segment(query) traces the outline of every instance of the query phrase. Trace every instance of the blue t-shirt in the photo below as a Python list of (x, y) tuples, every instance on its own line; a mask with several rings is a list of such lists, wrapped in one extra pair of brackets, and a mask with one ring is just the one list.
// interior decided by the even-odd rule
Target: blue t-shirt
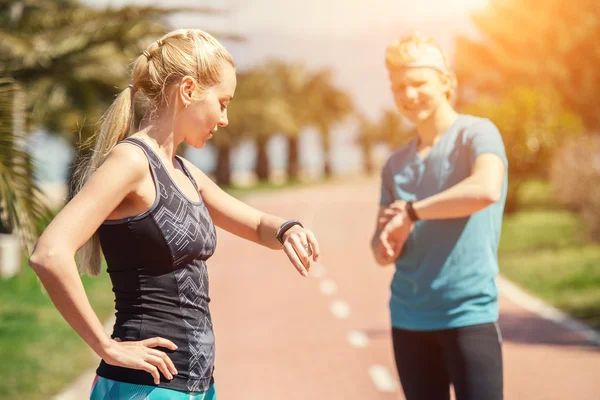
[(390, 302), (392, 327), (410, 330), (440, 330), (497, 321), (498, 315), (497, 290), (495, 279), (498, 270), (497, 251), (507, 190), (507, 174), (508, 164), (503, 142), (499, 131), (490, 120), (468, 115), (460, 115), (458, 119), (446, 130), (425, 159), (421, 159), (417, 151), (417, 139), (413, 140), (393, 153), (382, 170), (382, 189), (380, 205), (387, 206), (396, 200), (417, 201), (441, 192), (462, 181), (470, 175), (475, 158), (484, 153), (498, 154), (504, 162), (505, 170), (501, 199), (497, 202), (474, 214), (461, 218), (417, 221), (396, 262), (396, 271), (392, 281)]

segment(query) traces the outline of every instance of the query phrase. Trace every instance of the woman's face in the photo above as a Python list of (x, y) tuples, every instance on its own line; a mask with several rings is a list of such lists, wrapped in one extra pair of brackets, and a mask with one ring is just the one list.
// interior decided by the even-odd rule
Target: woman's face
[(205, 146), (207, 140), (213, 137), (219, 127), (224, 127), (228, 125), (227, 112), (227, 106), (232, 99), (234, 94), (237, 82), (235, 70), (229, 63), (223, 63), (220, 70), (221, 81), (216, 85), (208, 89), (200, 99), (195, 99), (190, 102), (188, 107), (180, 110), (180, 122), (185, 133), (184, 141), (191, 146), (197, 148), (201, 148)]
[(431, 117), (438, 108), (442, 102), (447, 101), (446, 93), (450, 90), (450, 79), (435, 69), (427, 67), (402, 67), (389, 70), (390, 81), (395, 103), (401, 114), (410, 121), (416, 124), (422, 123)]

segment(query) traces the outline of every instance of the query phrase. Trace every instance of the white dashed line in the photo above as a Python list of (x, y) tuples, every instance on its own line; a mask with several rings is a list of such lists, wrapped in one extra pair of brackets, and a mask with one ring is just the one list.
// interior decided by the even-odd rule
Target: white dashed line
[(322, 293), (326, 295), (332, 295), (336, 293), (337, 291), (337, 286), (335, 282), (329, 279), (324, 279), (326, 280), (321, 281), (319, 286)]
[(350, 331), (347, 335), (347, 339), (350, 344), (354, 347), (359, 348), (364, 348), (368, 346), (369, 342), (367, 335), (362, 332), (358, 331)]
[(370, 367), (369, 372), (371, 379), (379, 391), (389, 393), (398, 391), (399, 387), (396, 381), (392, 375), (386, 367), (381, 365), (374, 365)]
[(350, 313), (350, 307), (345, 301), (341, 300), (335, 300), (331, 305), (330, 309), (333, 315), (337, 318), (341, 319), (345, 319), (349, 317)]

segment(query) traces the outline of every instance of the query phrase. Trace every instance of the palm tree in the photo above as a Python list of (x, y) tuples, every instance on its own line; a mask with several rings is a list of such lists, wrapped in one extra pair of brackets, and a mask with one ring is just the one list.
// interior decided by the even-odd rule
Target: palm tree
[(227, 171), (230, 176), (230, 167), (227, 160), (233, 143), (243, 137), (253, 138), (257, 146), (257, 157), (255, 165), (255, 172), (259, 180), (268, 180), (270, 173), (268, 156), (266, 145), (271, 136), (277, 132), (282, 132), (295, 130), (294, 122), (289, 104), (277, 92), (272, 78), (262, 66), (238, 74), (238, 84), (236, 89), (235, 100), (229, 107), (229, 125), (218, 132), (215, 137), (215, 143), (218, 149), (217, 183), (226, 185), (231, 180), (222, 172)]
[[(25, 119), (24, 95), (18, 83), (10, 79), (0, 78), (0, 234), (14, 234), (19, 238), (22, 248), (30, 252), (40, 231), (40, 220), (49, 216), (49, 212), (41, 192), (34, 181), (32, 160), (30, 156), (23, 148), (25, 137), (24, 133)], [(19, 256), (14, 258), (20, 264)], [(0, 269), (8, 267), (0, 265)]]
[(363, 115), (358, 115), (358, 123), (360, 131), (357, 141), (363, 150), (364, 170), (367, 174), (371, 174), (374, 170), (372, 155), (372, 146), (376, 143), (386, 143), (393, 149), (400, 147), (416, 136), (416, 131), (412, 128), (406, 125), (398, 112), (390, 109), (386, 109), (377, 121), (373, 122)]
[[(113, 100), (116, 93), (128, 84), (128, 65), (151, 40), (163, 35), (168, 28), (162, 19), (167, 15), (184, 11), (212, 14), (221, 12), (215, 9), (199, 8), (172, 8), (128, 6), (114, 9), (100, 9), (88, 7), (73, 0), (59, 0), (21, 1), (13, 0), (0, 5), (0, 21), (3, 28), (0, 32), (0, 61), (5, 67), (0, 73), (19, 81), (27, 91), (27, 108), (31, 111), (32, 123), (36, 126), (42, 126), (52, 132), (67, 135), (72, 143), (83, 142), (94, 132), (94, 123)], [(77, 131), (81, 137), (73, 135)]]
[(329, 160), (329, 150), (330, 144), (329, 135), (332, 125), (347, 116), (354, 109), (349, 96), (333, 84), (331, 70), (322, 70), (315, 72), (311, 72), (302, 65), (292, 65), (279, 62), (269, 62), (266, 67), (273, 79), (278, 93), (289, 104), (294, 122), (294, 130), (284, 132), (288, 138), (288, 179), (297, 179), (299, 175), (299, 138), (302, 128), (314, 127), (318, 129), (322, 135), (325, 154), (325, 173), (327, 177), (332, 173)]
[[(168, 30), (163, 18), (173, 13), (190, 12), (213, 15), (223, 12), (219, 10), (199, 7), (175, 8), (128, 6), (117, 8), (100, 9), (88, 7), (75, 0), (10, 0), (0, 4), (0, 66), (0, 76), (8, 76), (20, 82), (27, 94), (26, 102), (32, 127), (45, 127), (50, 133), (65, 135), (72, 145), (80, 148), (84, 154), (91, 144), (89, 140), (95, 130), (95, 123), (114, 99), (115, 94), (128, 84), (128, 64), (154, 39), (161, 36)], [(217, 37), (238, 40), (238, 36), (212, 32)]]
[(265, 69), (275, 85), (276, 93), (283, 98), (290, 108), (293, 128), (284, 132), (288, 138), (288, 162), (287, 171), (288, 179), (294, 180), (299, 178), (299, 138), (301, 130), (311, 125), (314, 121), (311, 115), (313, 109), (310, 105), (314, 98), (309, 89), (309, 83), (310, 77), (309, 73), (304, 66), (297, 64), (286, 64), (282, 62), (272, 61), (266, 64)]
[(372, 148), (378, 139), (379, 131), (376, 125), (363, 115), (357, 115), (359, 130), (359, 134), (357, 141), (363, 153), (363, 170), (367, 175), (371, 175), (374, 171)]
[(391, 149), (396, 149), (402, 146), (412, 139), (417, 135), (415, 126), (408, 126), (401, 116), (396, 110), (386, 109), (383, 112), (377, 124), (377, 128), (379, 132), (379, 140), (390, 145)]
[(311, 111), (309, 117), (311, 121), (321, 133), (324, 153), (324, 174), (328, 179), (332, 175), (330, 155), (330, 133), (332, 126), (345, 118), (353, 112), (354, 106), (349, 95), (334, 85), (331, 70), (321, 70), (311, 76), (307, 86), (307, 91), (311, 97), (310, 105)]

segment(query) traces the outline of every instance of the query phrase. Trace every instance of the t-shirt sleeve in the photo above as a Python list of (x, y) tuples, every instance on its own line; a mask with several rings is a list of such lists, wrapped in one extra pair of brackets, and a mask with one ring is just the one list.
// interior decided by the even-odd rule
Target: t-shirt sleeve
[(393, 176), (391, 170), (390, 164), (389, 162), (385, 164), (382, 170), (381, 177), (381, 189), (380, 206), (387, 206), (391, 204), (394, 200), (393, 189)]
[(508, 166), (508, 162), (502, 137), (498, 129), (491, 121), (486, 119), (473, 125), (470, 135), (470, 144), (471, 166), (478, 156), (487, 153), (497, 154), (503, 161), (506, 167)]

